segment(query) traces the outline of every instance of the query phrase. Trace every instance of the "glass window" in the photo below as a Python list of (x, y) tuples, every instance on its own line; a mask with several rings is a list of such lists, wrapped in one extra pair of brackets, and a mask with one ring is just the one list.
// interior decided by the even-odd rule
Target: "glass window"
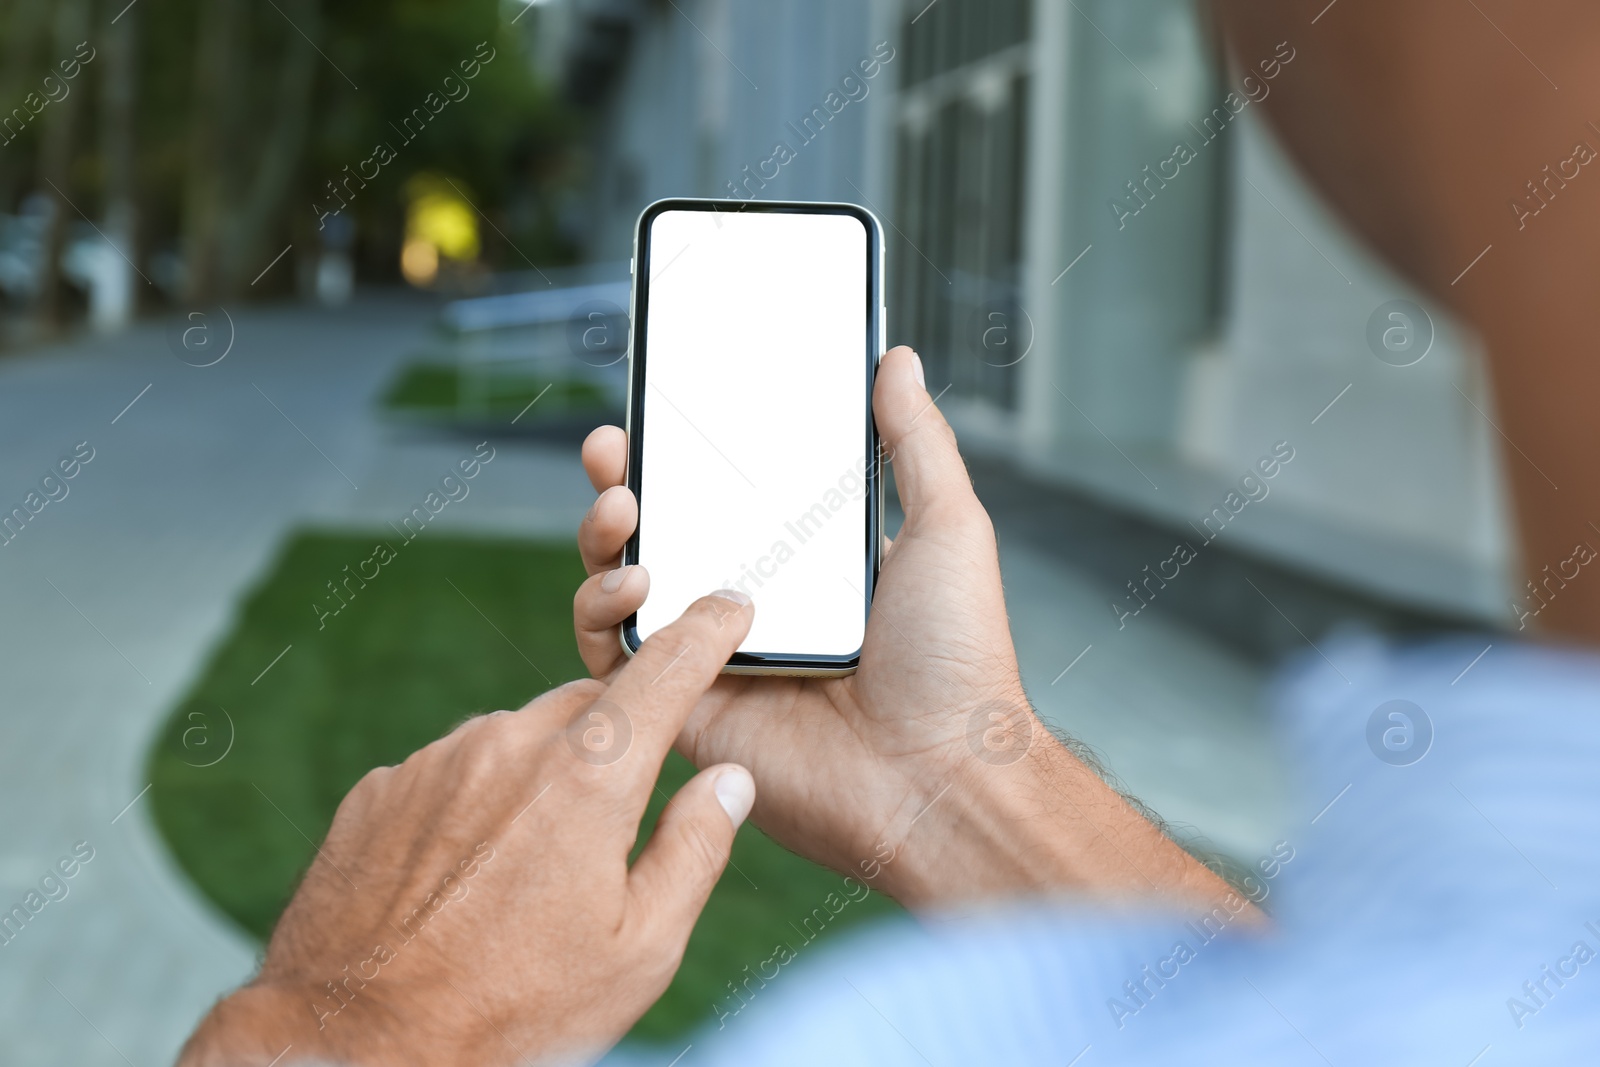
[(898, 182), (888, 249), (895, 283), (890, 310), (890, 335), (915, 339), (933, 380), (949, 382), (955, 395), (984, 400), (1006, 410), (1015, 407), (1016, 374), (1008, 373), (1021, 284), (1021, 241), (1029, 76), (1028, 48), (1030, 0), (941, 0), (932, 7), (909, 13), (903, 39), (908, 53), (900, 107)]

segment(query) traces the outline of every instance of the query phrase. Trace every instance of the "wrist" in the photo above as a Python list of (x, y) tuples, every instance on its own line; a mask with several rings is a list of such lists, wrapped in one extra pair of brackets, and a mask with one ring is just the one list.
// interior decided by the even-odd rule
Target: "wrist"
[(886, 865), (882, 888), (910, 908), (939, 907), (993, 897), (1067, 892), (1115, 900), (1166, 896), (1175, 899), (1219, 899), (1229, 888), (1197, 862), (1047, 730), (1021, 697), (975, 723), (972, 732), (952, 745), (941, 772), (901, 814), (894, 863)]
[[(255, 1063), (287, 1067), (303, 1059), (358, 1067), (365, 1064), (383, 1065), (496, 1062), (487, 1049), (467, 1046), (476, 1027), (436, 1019), (419, 1026), (421, 1011), (396, 1012), (383, 1003), (370, 986), (350, 1000), (336, 999), (332, 993), (309, 986), (258, 979), (217, 1003), (185, 1046), (177, 1067), (231, 1067)], [(449, 1003), (444, 997), (421, 997), (418, 1002)]]
[(229, 1065), (255, 1062), (268, 1063), (290, 1050), (323, 1052), (327, 1050), (314, 1017), (303, 1001), (282, 987), (257, 982), (246, 985), (218, 1002), (206, 1016), (184, 1047), (178, 1061), (178, 1067), (225, 1067)]
[[(1045, 782), (1057, 776), (1057, 753), (1072, 758), (1037, 724), (1033, 727), (1043, 736), (1013, 760), (975, 758), (964, 743), (915, 791), (897, 818), (891, 862), (885, 864), (880, 887), (909, 909), (945, 906), (995, 896), (1011, 896), (1074, 887), (1081, 883), (1064, 836), (1054, 824), (1054, 811)], [(1047, 746), (1052, 752), (1034, 751)]]

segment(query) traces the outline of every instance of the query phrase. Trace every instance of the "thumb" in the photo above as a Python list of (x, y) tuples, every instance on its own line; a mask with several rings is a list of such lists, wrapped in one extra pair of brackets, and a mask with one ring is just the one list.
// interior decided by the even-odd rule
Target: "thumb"
[(909, 524), (925, 518), (938, 520), (956, 517), (978, 506), (969, 475), (957, 447), (955, 435), (924, 386), (921, 360), (910, 347), (900, 346), (887, 352), (880, 363), (874, 390), (874, 412), (886, 455), (893, 465), (897, 490)]
[(721, 764), (701, 772), (684, 785), (665, 808), (652, 835), (631, 870), (630, 891), (636, 905), (668, 930), (679, 931), (685, 940), (728, 862), (734, 837), (755, 802), (755, 784), (748, 770), (736, 764)]

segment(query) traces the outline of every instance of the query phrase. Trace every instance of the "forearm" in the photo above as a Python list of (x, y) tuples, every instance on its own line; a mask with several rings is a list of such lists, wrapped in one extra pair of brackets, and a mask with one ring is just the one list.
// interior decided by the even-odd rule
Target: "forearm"
[(1154, 899), (1189, 905), (1222, 906), (1252, 922), (1263, 918), (1251, 903), (1177, 844), (1087, 764), (1035, 723), (1031, 740), (1021, 757), (1007, 764), (965, 758), (908, 819), (894, 863), (885, 867), (883, 888), (911, 908), (927, 908), (997, 896), (1065, 893), (1120, 903)]
[[(340, 1064), (375, 1062), (345, 1055), (345, 1050), (336, 1047), (332, 1036), (319, 1026), (311, 1008), (283, 990), (251, 984), (239, 990), (217, 1004), (188, 1041), (178, 1061), (178, 1067), (226, 1067), (254, 1063), (293, 1062), (299, 1056), (318, 1057)], [(373, 1042), (382, 1039), (380, 1034), (367, 1034)]]
[[(371, 982), (346, 1001), (315, 989), (304, 990), (256, 980), (219, 1002), (192, 1035), (178, 1060), (178, 1067), (235, 1067), (270, 1064), (285, 1067), (304, 1061), (341, 1067), (471, 1064), (480, 1067), (515, 1060), (515, 1049), (498, 1044), (474, 1045), (475, 1019), (449, 1017), (451, 1011), (466, 1012), (468, 1007), (449, 988), (418, 994), (416, 987), (386, 990)], [(406, 1005), (403, 1014), (390, 1008), (385, 992)]]
[(525, 1004), (518, 1019), (501, 1019), (496, 1030), (443, 971), (443, 962), (437, 960), (408, 974), (367, 982), (341, 982), (333, 993), (319, 987), (257, 980), (220, 1001), (195, 1031), (178, 1060), (178, 1067), (288, 1067), (301, 1062), (339, 1067), (438, 1067), (452, 1063), (481, 1067), (526, 1062), (546, 1051), (546, 1044), (530, 1031), (539, 1029), (539, 1012)]

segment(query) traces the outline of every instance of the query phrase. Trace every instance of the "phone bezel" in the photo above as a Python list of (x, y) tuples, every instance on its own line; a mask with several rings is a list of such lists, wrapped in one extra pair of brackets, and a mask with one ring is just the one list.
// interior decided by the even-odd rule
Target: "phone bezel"
[[(866, 378), (865, 444), (868, 460), (866, 474), (866, 542), (864, 546), (864, 620), (868, 620), (881, 562), (882, 482), (880, 442), (871, 403), (876, 374), (884, 350), (883, 245), (881, 226), (871, 211), (855, 204), (828, 202), (765, 202), (670, 198), (653, 202), (642, 211), (636, 224), (632, 273), (629, 346), (629, 379), (626, 421), (628, 452), (625, 482), (639, 502), (639, 523), (623, 549), (623, 565), (637, 564), (641, 530), (647, 514), (641, 490), (643, 461), (643, 398), (648, 339), (644, 326), (650, 294), (650, 226), (659, 215), (672, 211), (846, 215), (859, 220), (867, 233), (866, 287), (867, 324), (863, 365)], [(860, 666), (861, 648), (846, 656), (825, 656), (790, 653), (734, 653), (723, 671), (730, 674), (849, 675)], [(641, 644), (635, 612), (621, 626), (621, 643), (628, 656), (636, 653)]]

